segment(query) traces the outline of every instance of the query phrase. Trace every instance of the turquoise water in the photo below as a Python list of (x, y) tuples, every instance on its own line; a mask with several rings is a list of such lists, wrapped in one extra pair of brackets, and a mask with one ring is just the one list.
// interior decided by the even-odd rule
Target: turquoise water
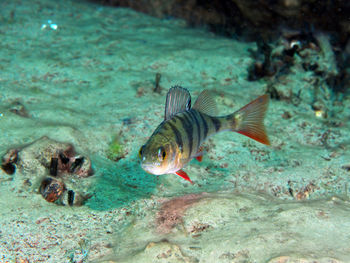
[[(0, 170), (1, 205), (0, 230), (0, 262), (276, 262), (350, 262), (350, 231), (348, 187), (349, 143), (349, 98), (332, 93), (321, 79), (300, 65), (308, 59), (319, 61), (320, 67), (329, 71), (336, 71), (327, 33), (317, 33), (321, 52), (312, 51), (304, 60), (298, 56), (288, 74), (248, 82), (249, 69), (255, 60), (250, 50), (258, 50), (255, 43), (218, 36), (203, 29), (189, 28), (183, 20), (154, 18), (128, 9), (107, 7), (82, 1), (5, 1), (1, 2), (0, 95), (0, 153), (3, 157), (9, 149), (15, 149), (19, 151), (14, 175)], [(139, 166), (138, 151), (163, 119), (166, 92), (173, 85), (187, 87), (194, 100), (204, 88), (214, 91), (220, 115), (232, 113), (273, 87), (285, 97), (271, 100), (265, 122), (272, 146), (264, 146), (238, 134), (227, 132), (211, 137), (205, 144), (205, 155), (201, 163), (194, 160), (184, 169), (194, 182), (193, 186), (176, 175), (155, 176), (145, 173)], [(75, 194), (75, 200), (82, 199), (85, 205), (67, 205), (68, 201), (51, 203), (44, 199), (39, 189), (44, 178), (50, 177), (49, 163), (53, 155), (70, 147), (64, 142), (73, 145), (76, 151), (71, 157), (83, 156), (86, 164), (91, 160), (93, 176), (82, 177), (79, 171), (59, 173), (58, 180), (66, 186), (65, 197), (72, 190)], [(154, 91), (157, 73), (161, 74), (159, 94)], [(111, 145), (114, 141), (119, 152), (111, 157)], [(317, 109), (311, 105), (316, 101), (324, 106)], [(276, 42), (276, 51), (283, 45)]]

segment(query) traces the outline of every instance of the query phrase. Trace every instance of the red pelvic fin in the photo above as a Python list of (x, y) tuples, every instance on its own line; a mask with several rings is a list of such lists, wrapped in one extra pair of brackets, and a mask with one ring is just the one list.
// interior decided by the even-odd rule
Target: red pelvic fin
[(242, 108), (233, 115), (238, 116), (240, 120), (236, 132), (237, 132), (253, 139), (263, 144), (270, 145), (269, 140), (265, 131), (264, 122), (263, 124), (265, 114), (268, 106), (269, 96), (266, 94), (262, 96), (251, 102)]
[(193, 183), (187, 174), (187, 173), (182, 170), (177, 170), (179, 171), (175, 172), (175, 174), (179, 175), (179, 176), (188, 181), (191, 182), (192, 185)]

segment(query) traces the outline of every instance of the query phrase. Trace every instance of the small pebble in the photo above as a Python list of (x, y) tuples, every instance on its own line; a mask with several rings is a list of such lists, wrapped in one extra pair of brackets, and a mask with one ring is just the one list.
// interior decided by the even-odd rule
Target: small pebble
[(292, 117), (290, 113), (286, 111), (282, 114), (282, 118), (285, 119), (290, 119)]

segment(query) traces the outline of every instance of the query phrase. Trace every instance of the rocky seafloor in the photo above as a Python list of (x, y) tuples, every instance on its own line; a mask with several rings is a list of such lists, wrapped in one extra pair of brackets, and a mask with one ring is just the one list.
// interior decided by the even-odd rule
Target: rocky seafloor
[[(0, 152), (3, 168), (0, 172), (0, 262), (292, 262), (350, 262), (350, 229), (348, 188), (350, 172), (349, 136), (350, 100), (346, 90), (330, 88), (332, 80), (336, 81), (340, 70), (332, 48), (330, 35), (319, 30), (306, 38), (303, 32), (284, 30), (279, 38), (270, 43), (256, 43), (221, 37), (202, 29), (189, 28), (184, 21), (170, 18), (158, 19), (128, 9), (105, 7), (82, 1), (1, 1), (0, 96)], [(175, 175), (154, 176), (144, 172), (139, 166), (138, 151), (163, 118), (166, 91), (173, 85), (181, 85), (189, 90), (194, 98), (204, 89), (214, 90), (220, 114), (231, 113), (262, 94), (269, 92), (271, 99), (265, 122), (272, 146), (261, 145), (241, 135), (228, 132), (211, 137), (206, 143), (203, 162), (192, 161), (185, 169), (193, 181), (193, 185)]]

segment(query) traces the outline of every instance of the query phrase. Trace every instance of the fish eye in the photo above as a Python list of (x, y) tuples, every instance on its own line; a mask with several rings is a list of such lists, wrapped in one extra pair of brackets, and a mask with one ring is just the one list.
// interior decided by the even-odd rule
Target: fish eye
[(145, 146), (144, 145), (140, 147), (139, 152), (139, 157), (142, 157), (144, 148)]
[(161, 146), (158, 150), (158, 159), (159, 161), (163, 161), (166, 157), (166, 152), (164, 148), (162, 147)]

